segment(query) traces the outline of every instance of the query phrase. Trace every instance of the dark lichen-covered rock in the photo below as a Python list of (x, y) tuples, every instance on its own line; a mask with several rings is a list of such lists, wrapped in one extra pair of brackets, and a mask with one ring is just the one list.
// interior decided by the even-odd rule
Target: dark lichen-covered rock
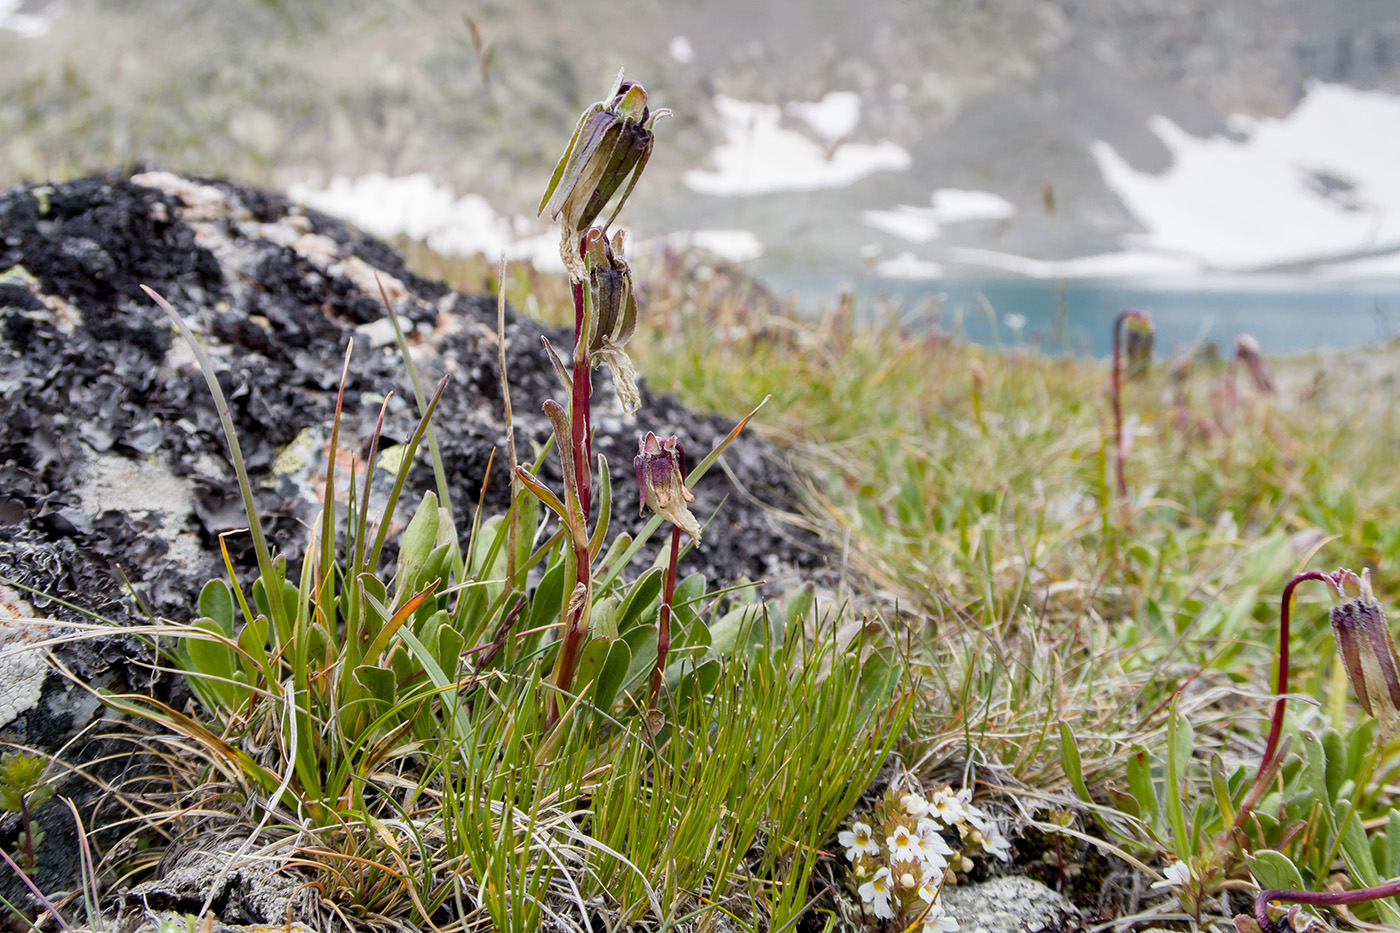
[[(451, 377), (434, 423), (460, 529), (468, 528), (494, 451), (495, 465), (483, 498), (489, 513), (503, 510), (508, 498), (494, 296), (469, 296), (414, 275), (388, 246), (276, 195), (154, 171), (0, 190), (0, 580), (16, 614), (75, 624), (95, 614), (119, 627), (147, 620), (147, 613), (187, 622), (202, 582), (224, 573), (217, 546), (223, 534), (245, 586), (254, 567), (243, 509), (213, 402), (188, 350), (139, 286), (148, 285), (168, 298), (196, 330), (221, 374), (263, 522), (275, 546), (295, 562), (319, 503), (331, 419), (346, 345), (353, 341), (340, 456), (363, 456), (383, 399), (390, 392), (383, 445), (403, 443), (418, 424), (417, 408), (375, 281), (381, 280), (404, 328), (424, 384)], [(724, 470), (714, 470), (698, 485), (695, 511), (704, 518), (723, 503), (701, 546), (686, 557), (683, 571), (702, 571), (714, 583), (791, 573), (812, 561), (749, 495), (737, 495)], [(98, 706), (84, 687), (51, 674), (39, 684), (26, 631), (13, 627), (0, 661), (0, 699), (0, 740), (56, 750), (89, 724)], [(625, 417), (601, 371), (594, 396), (595, 452), (606, 454), (613, 475), (613, 529), (639, 528), (631, 460), (644, 430), (679, 434), (695, 459), (733, 427), (726, 419), (699, 415), (645, 390), (639, 419)], [(507, 312), (506, 340), (518, 449), (528, 452), (549, 433), (540, 404), (561, 391), (541, 350), (542, 327)], [(134, 638), (66, 645), (61, 659), (89, 686), (162, 690)], [(726, 455), (727, 465), (751, 495), (778, 495), (792, 484), (762, 442), (746, 435)], [(420, 464), (409, 504), (433, 484), (430, 470)], [(13, 821), (0, 823), (0, 847), (13, 841)], [(550, 456), (544, 473), (557, 485), (557, 457)], [(27, 896), (7, 882), (0, 882), (5, 897)], [(568, 348), (567, 335), (552, 334), (554, 346)]]

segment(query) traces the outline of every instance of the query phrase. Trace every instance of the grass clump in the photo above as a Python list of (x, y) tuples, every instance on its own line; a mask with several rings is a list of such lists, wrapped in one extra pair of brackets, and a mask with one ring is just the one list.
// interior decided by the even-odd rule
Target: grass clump
[[(1188, 347), (1167, 367), (1150, 365), (1150, 318), (1142, 311), (1125, 315), (1127, 366), (980, 348), (939, 332), (934, 318), (885, 316), (852, 327), (848, 305), (816, 319), (798, 319), (781, 302), (696, 257), (663, 257), (647, 275), (652, 308), (631, 342), (652, 361), (650, 383), (705, 406), (733, 410), (750, 394), (774, 395), (763, 431), (787, 445), (810, 479), (804, 521), (842, 548), (848, 581), (882, 607), (885, 623), (908, 645), (924, 691), (898, 752), (930, 785), (963, 777), (997, 787), (1018, 811), (1020, 856), (1046, 855), (1031, 871), (1129, 924), (1169, 921), (1228, 928), (1237, 914), (1266, 929), (1279, 915), (1247, 904), (1261, 890), (1283, 905), (1337, 906), (1366, 921), (1393, 922), (1385, 883), (1400, 872), (1392, 856), (1397, 744), (1363, 713), (1390, 714), (1385, 650), (1365, 669), (1362, 647), (1389, 642), (1382, 622), (1334, 648), (1335, 624), (1301, 603), (1281, 653), (1277, 599), (1293, 576), (1319, 564), (1370, 565), (1378, 602), (1397, 580), (1395, 416), (1378, 388), (1356, 384), (1341, 361), (1288, 362), (1272, 374), (1251, 339), (1241, 339), (1229, 363)], [(1274, 670), (1292, 670), (1286, 689), (1312, 703), (1274, 704)], [(524, 300), (553, 286), (523, 275), (508, 284)], [(479, 274), (421, 256), (422, 264), (454, 279)], [(1335, 902), (1317, 893), (1338, 880), (1352, 889)], [(1038, 851), (1028, 838), (1060, 840)]]

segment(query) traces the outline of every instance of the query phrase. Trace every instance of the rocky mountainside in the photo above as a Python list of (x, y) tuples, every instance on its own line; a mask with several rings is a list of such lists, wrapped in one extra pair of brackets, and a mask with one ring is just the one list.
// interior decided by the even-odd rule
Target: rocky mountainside
[[(872, 0), (866, 3), (712, 0), (699, 5), (623, 0), (598, 8), (554, 0), (462, 5), (441, 0), (307, 4), (239, 0), (213, 5), (164, 0), (117, 4), (91, 0), (24, 0), (23, 12), (48, 30), (29, 37), (0, 28), (0, 180), (54, 178), (154, 158), (173, 168), (282, 186), (378, 171), (395, 177), (422, 171), (459, 194), (480, 193), (502, 217), (532, 217), (543, 182), (579, 109), (600, 96), (620, 64), (675, 113), (627, 219), (644, 235), (703, 228), (754, 230), (765, 247), (768, 267), (857, 265), (859, 247), (879, 238), (856, 221), (859, 209), (925, 203), (935, 187), (992, 191), (1020, 208), (1012, 222), (960, 225), (959, 243), (1057, 259), (1112, 247), (1136, 222), (1107, 186), (1087, 147), (1102, 139), (1142, 172), (1164, 170), (1170, 154), (1146, 121), (1159, 113), (1192, 134), (1225, 132), (1231, 113), (1280, 116), (1294, 108), (1312, 79), (1400, 92), (1400, 12), (1387, 0), (1234, 0), (982, 0)], [(859, 119), (843, 138), (849, 143), (889, 141), (910, 155), (906, 170), (874, 173), (843, 187), (728, 198), (700, 194), (682, 183), (685, 170), (710, 168), (726, 128), (715, 103), (720, 96), (773, 105), (819, 101), (832, 90), (857, 94)], [(828, 145), (789, 110), (782, 126)]]

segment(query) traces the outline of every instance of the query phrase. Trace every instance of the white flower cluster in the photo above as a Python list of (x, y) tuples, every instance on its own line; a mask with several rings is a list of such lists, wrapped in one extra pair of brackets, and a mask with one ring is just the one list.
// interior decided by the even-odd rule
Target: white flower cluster
[[(897, 795), (892, 789), (875, 805), (870, 822), (857, 821), (837, 837), (852, 865), (851, 879), (862, 902), (876, 921), (900, 919), (900, 930), (922, 921), (924, 933), (955, 933), (959, 925), (942, 907), (938, 898), (944, 884), (972, 868), (971, 856), (984, 855), (1010, 861), (1010, 845), (999, 824), (971, 803), (971, 789), (956, 791), (947, 786), (926, 797), (913, 791)], [(949, 844), (948, 837), (956, 834), (958, 849)]]

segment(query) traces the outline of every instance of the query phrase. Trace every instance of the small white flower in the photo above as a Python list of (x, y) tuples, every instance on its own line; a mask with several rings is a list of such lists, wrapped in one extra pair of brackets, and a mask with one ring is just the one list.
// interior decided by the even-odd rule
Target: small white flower
[(846, 856), (848, 860), (854, 862), (860, 854), (864, 853), (873, 856), (878, 856), (880, 851), (878, 843), (872, 837), (872, 826), (860, 821), (853, 823), (850, 830), (843, 831), (838, 834), (838, 840), (839, 844), (846, 847)]
[(983, 834), (982, 845), (983, 851), (1005, 862), (1010, 862), (1011, 858), (1010, 843), (1002, 831), (1000, 824), (993, 820), (988, 822)]
[(932, 903), (924, 917), (923, 933), (957, 933), (959, 926), (956, 920), (947, 914), (943, 907), (937, 903)]
[(933, 903), (938, 897), (945, 877), (942, 868), (936, 869), (926, 864), (925, 871), (920, 885), (917, 892), (919, 897), (926, 903)]
[(916, 861), (921, 860), (923, 854), (921, 841), (918, 836), (910, 832), (908, 828), (902, 825), (897, 825), (892, 835), (888, 836), (886, 840), (891, 862)]
[(1151, 884), (1150, 888), (1167, 888), (1184, 887), (1192, 881), (1192, 872), (1188, 863), (1178, 861), (1167, 867), (1163, 872), (1164, 878)]
[(965, 816), (963, 804), (958, 795), (952, 792), (950, 788), (945, 788), (934, 793), (930, 799), (930, 815), (936, 818), (946, 826), (951, 826), (964, 820)]
[(953, 850), (943, 838), (939, 832), (936, 824), (926, 819), (919, 822), (919, 834), (921, 846), (921, 855), (926, 868), (942, 870), (948, 863), (946, 857), (953, 855)]
[(893, 919), (894, 913), (891, 907), (890, 893), (889, 888), (892, 874), (888, 868), (880, 868), (872, 879), (859, 887), (858, 892), (863, 902), (872, 905), (872, 911), (877, 919)]
[(917, 819), (928, 814), (930, 807), (929, 802), (916, 793), (907, 793), (901, 799), (901, 806), (910, 817)]

